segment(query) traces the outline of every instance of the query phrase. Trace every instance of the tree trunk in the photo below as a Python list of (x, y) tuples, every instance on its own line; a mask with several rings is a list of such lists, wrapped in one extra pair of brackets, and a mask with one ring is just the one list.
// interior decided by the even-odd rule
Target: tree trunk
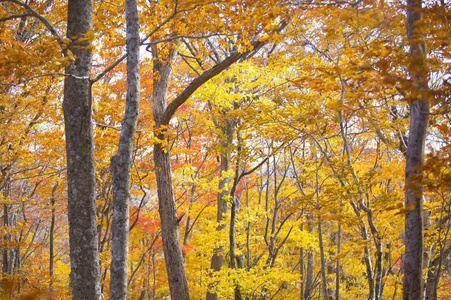
[[(335, 286), (336, 284), (335, 291), (335, 298), (336, 300), (340, 299), (340, 283), (341, 263), (339, 257), (336, 262), (336, 273)], [(338, 225), (337, 242), (337, 255), (340, 255), (341, 251), (341, 226), (341, 222), (340, 220)], [(341, 216), (341, 211), (340, 214)]]
[(427, 280), (426, 286), (425, 297), (426, 300), (437, 300), (437, 290), (441, 274), (443, 259), (450, 255), (451, 251), (451, 246), (445, 250), (440, 246), (440, 252), (439, 256), (432, 260), (429, 265)]
[(133, 148), (139, 110), (139, 96), (140, 78), (139, 55), (139, 21), (136, 0), (125, 0), (126, 26), (127, 70), (127, 81), (126, 106), (121, 129), (118, 151), (111, 159), (111, 167), (113, 175), (113, 209), (112, 232), (112, 256), (110, 270), (110, 299), (118, 299), (127, 300), (128, 260), (129, 218), (130, 182), (131, 171), (133, 156)]
[[(2, 270), (3, 274), (7, 274), (8, 272), (8, 246), (6, 246), (6, 245), (10, 244), (8, 243), (9, 233), (6, 233), (3, 238), (5, 246), (4, 247), (2, 250)], [(9, 218), (8, 205), (4, 203), (3, 208), (3, 223), (2, 225), (9, 231), (8, 226), (9, 228)]]
[(423, 237), (424, 233), (423, 222), (423, 189), (421, 185), (414, 181), (416, 177), (422, 176), (423, 171), (418, 168), (422, 166), (424, 162), (424, 151), (429, 115), (429, 103), (425, 98), (425, 93), (427, 89), (427, 78), (428, 76), (425, 64), (426, 52), (426, 48), (421, 36), (415, 23), (422, 18), (421, 10), (422, 0), (407, 0), (407, 35), (410, 45), (410, 52), (411, 64), (409, 69), (411, 78), (414, 83), (415, 90), (411, 94), (412, 97), (410, 105), (410, 126), (406, 158), (406, 172), (405, 179), (406, 183), (405, 198), (405, 206), (412, 209), (407, 212), (405, 216), (405, 253), (403, 261), (404, 274), (403, 287), (403, 299), (407, 300), (420, 299), (424, 297), (423, 288), (423, 254), (424, 244)]
[[(306, 279), (305, 288), (304, 299), (307, 300), (311, 300), (313, 296), (314, 282), (314, 266), (315, 262), (314, 257), (314, 251), (312, 247), (308, 250), (307, 258), (307, 262)], [(311, 223), (313, 221), (313, 217), (310, 213), (307, 217), (308, 223), (307, 228), (308, 232), (312, 232), (313, 231), (313, 227)]]
[(159, 127), (167, 105), (167, 90), (172, 68), (172, 62), (176, 54), (176, 50), (171, 48), (168, 57), (161, 57), (155, 48), (153, 51), (154, 57), (154, 66), (153, 70), (154, 74), (159, 74), (159, 78), (154, 79), (153, 94), (153, 113), (156, 124), (156, 130), (159, 131), (157, 137), (162, 142), (154, 144), (154, 158), (156, 173), (159, 208), (164, 253), (170, 291), (172, 299), (184, 300), (190, 298), (184, 267), (182, 251), (180, 241), (179, 224), (176, 212), (176, 204), (175, 202), (169, 149), (166, 143), (169, 140), (164, 129)]
[(378, 300), (382, 300), (383, 288), (383, 277), (384, 273), (383, 258), (383, 246), (382, 242), (378, 239), (376, 239), (376, 252), (375, 271), (376, 275), (375, 292), (375, 299)]
[[(364, 261), (365, 259), (366, 272), (368, 284), (368, 290), (369, 294), (367, 300), (371, 300), (375, 299), (375, 293), (374, 276), (372, 264), (371, 255), (370, 249), (366, 245), (364, 248), (365, 254)], [(364, 240), (367, 241), (368, 239), (368, 234), (366, 229), (363, 225), (362, 228), (362, 235)]]
[(68, 0), (67, 37), (72, 40), (68, 47), (76, 57), (76, 62), (65, 69), (67, 76), (64, 83), (64, 96), (63, 105), (65, 125), (67, 165), (69, 237), (70, 250), (72, 299), (100, 299), (101, 295), (100, 284), (99, 256), (97, 238), (96, 214), (95, 209), (96, 202), (95, 191), (95, 171), (93, 138), (91, 85), (90, 81), (91, 55), (90, 42), (86, 40), (76, 40), (92, 29), (92, 0)]
[[(305, 283), (304, 282), (305, 278), (305, 274), (304, 257), (304, 248), (302, 247), (301, 246), (300, 253), (299, 263), (300, 267), (300, 276), (301, 280), (300, 287), (300, 300), (304, 300)], [(302, 232), (303, 230), (303, 224), (301, 230)]]
[[(233, 120), (224, 120), (225, 124), (221, 126), (221, 131), (224, 137), (221, 137), (221, 147), (220, 164), (220, 177), (218, 185), (217, 206), (217, 231), (223, 231), (226, 227), (225, 220), (227, 219), (228, 207), (225, 197), (229, 195), (230, 191), (229, 189), (225, 189), (226, 186), (230, 186), (231, 181), (230, 177), (224, 177), (224, 174), (230, 170), (231, 158), (228, 150), (227, 149), (232, 143), (235, 129)], [(214, 272), (218, 272), (222, 268), (224, 261), (224, 249), (220, 246), (214, 250), (211, 262), (211, 268)], [(216, 292), (207, 292), (206, 300), (216, 300), (219, 298)]]
[(49, 244), (49, 273), (50, 279), (49, 286), (50, 290), (52, 288), (54, 279), (53, 280), (54, 272), (54, 236), (56, 207), (55, 206), (56, 203), (55, 198), (55, 192), (58, 186), (58, 182), (57, 182), (52, 189), (51, 206), (51, 222), (49, 236), (50, 241)]
[(329, 299), (328, 293), (327, 280), (325, 261), (324, 249), (322, 231), (322, 225), (321, 218), (319, 215), (318, 220), (318, 233), (319, 245), (321, 262), (321, 266), (322, 284), (322, 290), (324, 295), (324, 299), (327, 300)]
[(426, 282), (425, 300), (437, 300), (437, 292), (439, 277), (439, 271), (436, 267), (432, 267), (432, 268), (428, 270), (427, 283)]
[[(236, 259), (237, 261), (237, 259), (235, 251), (236, 247), (235, 232), (235, 226), (237, 209), (236, 206), (236, 200), (234, 196), (231, 197), (233, 197), (232, 201), (231, 210), (230, 224), (229, 233), (229, 247), (230, 263), (229, 267), (233, 270), (237, 269)], [(242, 298), (240, 290), (239, 283), (235, 281), (235, 286), (234, 290), (235, 300), (241, 300)], [(231, 189), (234, 190), (236, 189)]]

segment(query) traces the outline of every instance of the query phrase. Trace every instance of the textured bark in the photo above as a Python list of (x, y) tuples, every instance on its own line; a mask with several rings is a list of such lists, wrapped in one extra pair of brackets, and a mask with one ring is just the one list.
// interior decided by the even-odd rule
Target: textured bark
[(410, 104), (410, 126), (406, 157), (406, 175), (405, 206), (414, 208), (406, 213), (405, 218), (405, 253), (403, 261), (404, 276), (403, 285), (403, 299), (407, 300), (420, 299), (424, 297), (423, 288), (423, 260), (424, 242), (423, 238), (424, 234), (423, 221), (423, 189), (421, 185), (414, 182), (415, 177), (422, 176), (423, 172), (418, 167), (422, 166), (424, 162), (424, 151), (429, 115), (429, 104), (424, 95), (427, 88), (427, 73), (425, 65), (426, 49), (421, 36), (415, 23), (421, 19), (421, 12), (422, 0), (407, 0), (407, 34), (410, 45), (410, 55), (411, 61), (410, 72), (410, 76), (414, 83), (416, 91), (412, 95), (419, 95)]
[(110, 269), (110, 299), (127, 299), (128, 255), (129, 225), (130, 179), (133, 155), (133, 148), (139, 110), (139, 96), (140, 78), (139, 55), (139, 23), (137, 5), (136, 0), (125, 0), (126, 26), (127, 70), (127, 81), (126, 106), (120, 136), (119, 144), (117, 153), (111, 158), (111, 167), (113, 175), (113, 209), (112, 232), (112, 257)]
[[(307, 258), (307, 262), (306, 279), (305, 288), (304, 299), (309, 300), (311, 300), (313, 296), (314, 282), (314, 266), (315, 262), (314, 257), (314, 251), (312, 247), (308, 250)], [(313, 226), (311, 225), (312, 219), (313, 219), (311, 214), (310, 213), (307, 217), (308, 222), (307, 229), (310, 234), (313, 230)]]
[(55, 197), (55, 192), (58, 186), (57, 182), (52, 189), (51, 206), (51, 222), (49, 236), (49, 273), (50, 279), (49, 286), (51, 289), (53, 284), (54, 268), (54, 243), (55, 221), (56, 210), (55, 206), (56, 202)]
[[(236, 241), (235, 237), (236, 233), (235, 230), (235, 226), (237, 210), (237, 200), (236, 198), (232, 196), (233, 197), (232, 201), (231, 210), (230, 224), (229, 233), (229, 246), (230, 264), (229, 264), (231, 269), (237, 269), (237, 263), (238, 257), (237, 259), (235, 248), (236, 250)], [(235, 282), (234, 295), (234, 299), (237, 300), (242, 300), (242, 297), (240, 289), (239, 282)], [(235, 188), (235, 184), (233, 188), (232, 186), (232, 190), (231, 194), (235, 195), (236, 186)]]
[(432, 267), (432, 268), (428, 270), (427, 283), (426, 282), (425, 300), (437, 300), (438, 298), (437, 291), (438, 287), (439, 275), (439, 271), (436, 267)]
[(425, 297), (426, 300), (437, 300), (437, 291), (442, 269), (442, 265), (444, 258), (450, 255), (451, 251), (451, 246), (444, 250), (440, 247), (440, 255), (430, 262), (429, 266), (426, 286)]
[[(179, 225), (176, 211), (169, 148), (163, 144), (168, 138), (163, 129), (157, 136), (163, 143), (155, 143), (154, 148), (154, 158), (156, 173), (159, 208), (164, 253), (171, 298), (183, 300), (190, 298), (184, 266), (180, 240)], [(155, 61), (153, 70), (154, 74), (160, 74), (159, 78), (154, 80), (153, 93), (153, 113), (156, 126), (161, 125), (161, 121), (167, 105), (167, 90), (172, 68), (172, 62), (176, 54), (176, 50), (172, 49), (169, 52), (169, 57), (159, 57), (156, 50), (153, 51)], [(161, 129), (157, 127), (157, 130)]]
[[(340, 259), (337, 259), (336, 264), (336, 272), (335, 277), (336, 275), (335, 282), (335, 299), (340, 299), (340, 279), (341, 267), (341, 263)], [(341, 221), (339, 221), (337, 237), (337, 254), (338, 256), (341, 252)]]
[[(172, 174), (168, 147), (163, 148), (160, 144), (154, 144), (154, 156), (158, 189), (159, 206), (159, 210), (163, 243), (163, 247), (170, 291), (172, 299), (189, 299), (189, 292), (183, 263), (183, 259), (180, 241), (178, 217), (177, 218), (173, 187)], [(163, 135), (158, 136), (163, 139)]]
[(314, 284), (314, 251), (311, 247), (308, 252), (307, 257), (307, 261), (306, 280), (304, 296), (304, 299), (309, 300), (311, 300), (313, 296)]
[(100, 299), (101, 295), (100, 282), (100, 277), (95, 206), (95, 177), (94, 154), (92, 123), (92, 109), (91, 86), (89, 81), (91, 62), (91, 52), (88, 41), (74, 41), (92, 29), (92, 0), (69, 0), (68, 5), (67, 35), (72, 41), (68, 47), (76, 57), (76, 62), (66, 68), (66, 74), (71, 74), (65, 78), (64, 87), (64, 96), (63, 105), (65, 125), (67, 165), (68, 199), (69, 240), (70, 248), (71, 274), (72, 299)]
[(384, 299), (382, 298), (383, 288), (383, 273), (384, 275), (383, 268), (383, 247), (382, 243), (378, 240), (376, 242), (376, 255), (375, 270), (376, 275), (375, 292), (375, 299), (378, 300)]
[(324, 249), (322, 231), (322, 226), (321, 219), (322, 218), (318, 217), (318, 234), (320, 253), (321, 265), (322, 285), (322, 290), (324, 297), (324, 299), (328, 300), (329, 298), (327, 284), (327, 279), (325, 261)]
[[(227, 217), (228, 209), (227, 202), (225, 197), (229, 195), (230, 190), (224, 189), (226, 185), (230, 186), (231, 179), (228, 177), (223, 178), (225, 172), (229, 172), (231, 161), (230, 155), (226, 149), (232, 144), (235, 127), (233, 120), (226, 120), (221, 129), (222, 133), (224, 136), (221, 140), (221, 148), (224, 152), (220, 155), (220, 179), (218, 185), (218, 190), (220, 191), (217, 196), (217, 221), (218, 225), (216, 229), (218, 231), (223, 231), (226, 227), (225, 221)], [(216, 272), (220, 271), (224, 263), (224, 249), (220, 246), (214, 250), (211, 262), (211, 269)], [(218, 297), (217, 293), (211, 292), (207, 292), (206, 300), (217, 300)]]
[[(8, 274), (9, 266), (9, 262), (8, 249), (9, 248), (5, 247), (2, 250), (2, 271), (4, 274)], [(9, 207), (6, 203), (3, 206), (3, 224), (2, 224), (5, 228), (9, 227)], [(3, 238), (5, 244), (8, 244), (10, 236), (10, 234), (5, 234)]]
[[(301, 281), (300, 288), (300, 300), (304, 300), (305, 283), (305, 275), (304, 256), (304, 249), (305, 248), (301, 247), (300, 252), (300, 256), (299, 260), (300, 270)], [(305, 230), (304, 229), (302, 225), (301, 231)]]
[[(364, 257), (365, 263), (367, 276), (368, 286), (368, 290), (369, 294), (367, 300), (371, 300), (375, 299), (375, 293), (374, 274), (372, 265), (371, 254), (370, 250), (368, 246), (365, 246), (365, 259)], [(368, 235), (367, 230), (363, 225), (362, 228), (362, 234), (364, 241), (368, 240)]]

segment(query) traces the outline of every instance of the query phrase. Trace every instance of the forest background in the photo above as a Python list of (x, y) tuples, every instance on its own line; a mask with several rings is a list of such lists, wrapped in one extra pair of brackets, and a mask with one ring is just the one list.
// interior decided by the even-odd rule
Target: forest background
[(256, 299), (449, 299), (451, 295), (450, 231), (451, 195), (450, 97), (451, 5), (448, 1), (271, 1), (145, 0), (108, 1), (100, 0), (40, 1), (1, 0), (0, 21), (0, 154), (2, 298), (32, 298), (127, 299)]

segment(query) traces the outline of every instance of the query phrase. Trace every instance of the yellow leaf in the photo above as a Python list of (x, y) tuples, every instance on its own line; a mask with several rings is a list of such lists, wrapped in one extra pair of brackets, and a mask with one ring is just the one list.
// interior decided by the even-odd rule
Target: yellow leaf
[(415, 209), (416, 205), (416, 204), (417, 203), (413, 202), (411, 203), (407, 206), (406, 207), (401, 209), (396, 213), (394, 214), (397, 215), (404, 214), (411, 210)]
[(421, 198), (422, 194), (422, 192), (421, 191), (416, 189), (416, 190), (413, 191), (413, 194), (416, 196), (414, 197)]

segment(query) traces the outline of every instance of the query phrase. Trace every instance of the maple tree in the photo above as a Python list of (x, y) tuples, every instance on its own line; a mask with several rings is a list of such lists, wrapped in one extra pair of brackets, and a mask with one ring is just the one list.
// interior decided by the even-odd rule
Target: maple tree
[[(83, 298), (181, 299), (424, 299), (445, 299), (449, 298), (451, 241), (449, 236), (450, 222), (450, 4), (445, 1), (207, 1), (127, 1), (127, 9), (124, 1), (84, 1), (86, 15), (74, 7), (77, 2), (2, 0), (0, 12), (0, 79), (0, 183), (2, 212), (1, 263), (1, 295), (10, 298), (28, 297)], [(424, 164), (411, 165), (414, 127), (421, 125), (415, 113), (430, 120), (422, 125), (424, 140), (418, 149), (424, 152)], [(425, 233), (415, 234), (418, 255), (412, 261), (405, 253), (413, 240), (407, 231), (413, 214), (415, 228)], [(133, 30), (134, 52), (127, 37), (130, 7), (136, 7), (140, 25)], [(414, 109), (419, 98), (429, 103), (429, 112)], [(132, 99), (136, 103), (131, 122), (126, 121)], [(87, 183), (84, 198), (81, 183)], [(84, 19), (82, 27), (74, 17)], [(135, 97), (131, 92), (134, 78)]]

